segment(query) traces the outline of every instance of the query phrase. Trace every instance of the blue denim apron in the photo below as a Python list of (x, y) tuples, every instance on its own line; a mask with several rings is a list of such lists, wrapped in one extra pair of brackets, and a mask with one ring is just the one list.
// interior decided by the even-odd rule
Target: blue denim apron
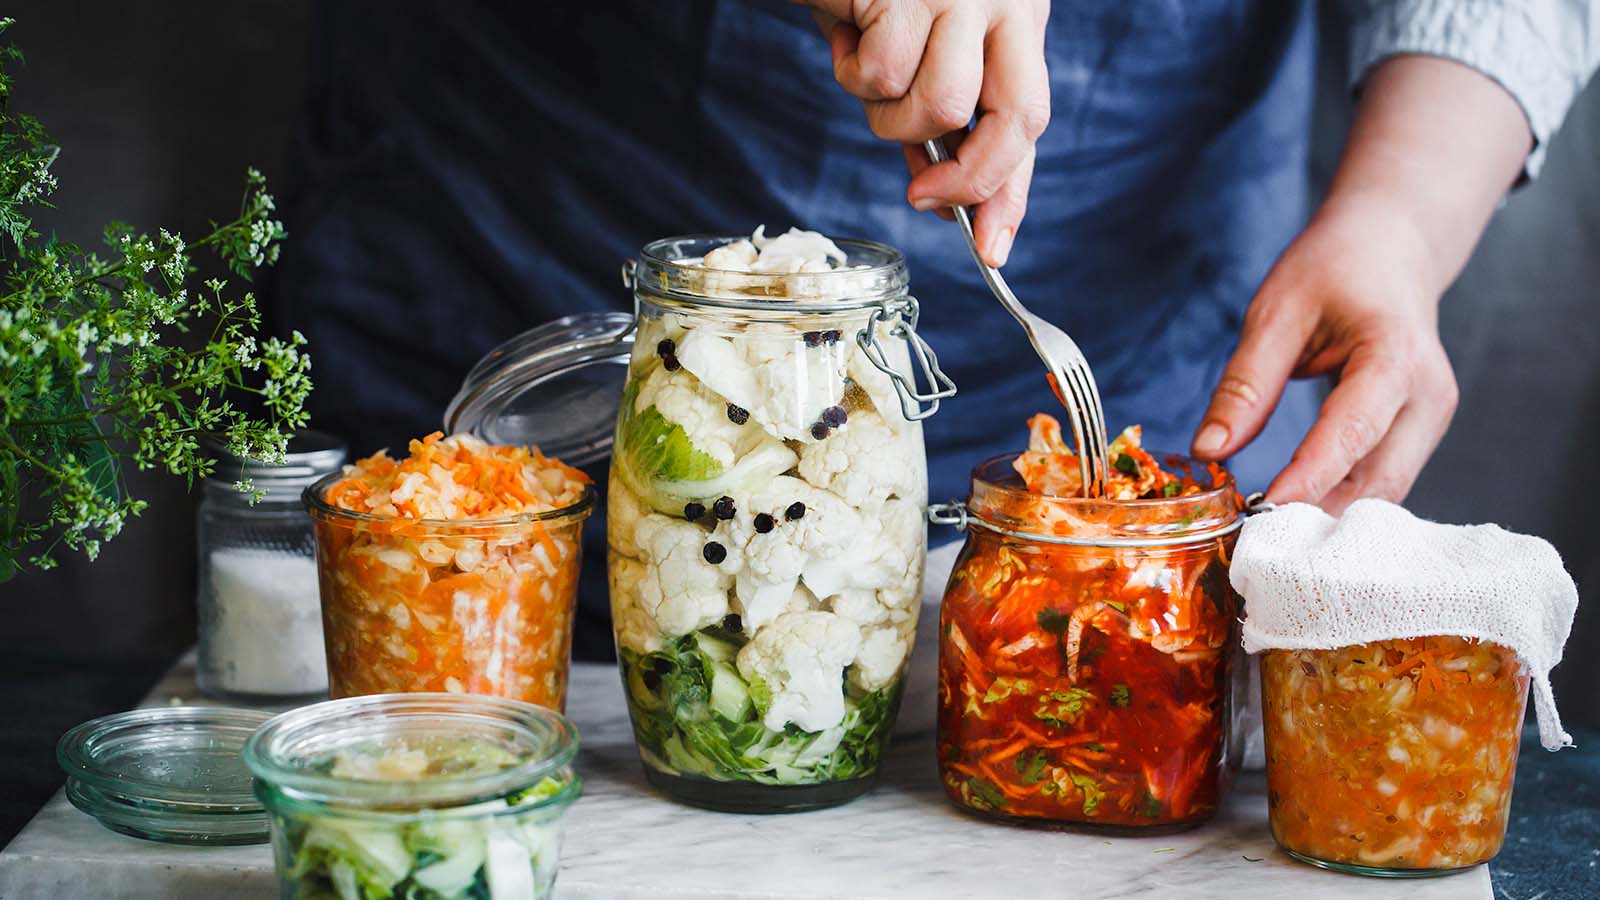
[[(972, 463), (1023, 445), (1027, 415), (1056, 405), (1021, 333), (987, 293), (954, 225), (907, 207), (902, 153), (871, 136), (858, 103), (834, 84), (827, 47), (804, 10), (783, 2), (631, 2), (458, 7), (440, 3), (376, 14), (364, 4), (326, 4), (286, 213), (291, 238), (275, 283), (277, 326), (299, 328), (311, 339), (320, 387), (311, 400), (317, 426), (343, 432), (360, 453), (431, 431), (471, 363), (505, 337), (561, 314), (630, 307), (616, 267), (649, 239), (677, 233), (797, 226), (882, 240), (906, 251), (927, 337), (961, 390), (926, 427), (933, 498), (963, 496)], [(1315, 26), (1310, 0), (1057, 0), (1046, 40), (1054, 118), (1040, 143), (1028, 213), (1005, 272), (1020, 298), (1074, 335), (1095, 369), (1112, 427), (1142, 422), (1148, 447), (1184, 450), (1230, 352), (1254, 288), (1304, 220)], [(1316, 414), (1316, 388), (1294, 384), (1261, 438), (1231, 463), (1245, 488), (1261, 487), (1283, 463)], [(604, 581), (583, 600), (594, 612), (578, 635), (580, 652), (602, 646)]]

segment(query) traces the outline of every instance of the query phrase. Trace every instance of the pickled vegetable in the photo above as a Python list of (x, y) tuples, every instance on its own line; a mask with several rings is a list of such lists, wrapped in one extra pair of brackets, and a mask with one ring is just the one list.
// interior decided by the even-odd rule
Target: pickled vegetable
[(1230, 671), (1237, 603), (1225, 577), (1231, 535), (1162, 547), (1117, 547), (1114, 537), (1132, 530), (1182, 530), (1204, 515), (1230, 522), (1238, 503), (1225, 474), (1213, 469), (1211, 486), (1168, 470), (1139, 446), (1139, 429), (1131, 427), (1114, 441), (1107, 502), (1059, 498), (1054, 491), (1079, 489), (1078, 461), (1061, 444), (1059, 424), (1042, 414), (1031, 421), (1031, 449), (1011, 464), (1026, 484), (986, 484), (975, 474), (971, 512), (1027, 534), (1107, 538), (1104, 546), (1063, 545), (973, 528), (948, 586), (942, 610), (939, 680), (939, 761), (945, 790), (955, 803), (989, 814), (1018, 818), (1133, 827), (1188, 825), (1214, 813), (1223, 788)]
[[(579, 569), (579, 526), (587, 510), (588, 480), (582, 473), (528, 448), (492, 446), (466, 435), (435, 435), (411, 443), (409, 458), (397, 461), (380, 452), (348, 468), (322, 495), (326, 508), (313, 507), (331, 695), (335, 696), (392, 692), (443, 691), (500, 695), (559, 709), (564, 705), (572, 615)], [(582, 506), (576, 515), (550, 515)]]
[(1390, 870), (1454, 869), (1484, 862), (1498, 853), (1505, 832), (1529, 678), (1513, 652), (1498, 645), (1452, 636), (1383, 641), (1331, 650), (1271, 651), (1263, 657), (1262, 670), (1270, 820), (1275, 839), (1286, 849), (1321, 862)]

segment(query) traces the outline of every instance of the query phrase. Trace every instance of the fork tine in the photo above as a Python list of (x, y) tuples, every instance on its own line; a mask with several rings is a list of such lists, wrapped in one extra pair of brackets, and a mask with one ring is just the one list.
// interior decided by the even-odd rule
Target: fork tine
[(1086, 488), (1091, 489), (1091, 496), (1095, 493), (1103, 480), (1106, 461), (1094, 414), (1094, 396), (1087, 391), (1081, 375), (1081, 366), (1071, 365), (1068, 369), (1067, 379), (1068, 389), (1073, 396), (1074, 402), (1075, 433), (1078, 437), (1080, 458), (1087, 460), (1088, 475), (1085, 480)]

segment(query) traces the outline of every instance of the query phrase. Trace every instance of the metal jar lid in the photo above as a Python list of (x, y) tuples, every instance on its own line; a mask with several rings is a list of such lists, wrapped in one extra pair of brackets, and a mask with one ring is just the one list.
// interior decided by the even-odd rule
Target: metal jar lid
[(238, 456), (230, 452), (222, 438), (207, 437), (203, 443), (205, 453), (217, 463), (209, 479), (225, 483), (247, 479), (270, 496), (297, 497), (301, 489), (327, 474), (339, 469), (347, 459), (347, 446), (344, 441), (328, 433), (311, 430), (300, 430), (290, 436), (283, 462), (276, 464)]

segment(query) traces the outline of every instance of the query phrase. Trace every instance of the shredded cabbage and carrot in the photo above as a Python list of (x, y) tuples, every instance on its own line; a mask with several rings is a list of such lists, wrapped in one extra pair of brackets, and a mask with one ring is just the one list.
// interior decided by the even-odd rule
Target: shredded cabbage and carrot
[(1382, 641), (1332, 650), (1270, 651), (1263, 658), (1262, 669), (1270, 824), (1276, 841), (1288, 850), (1326, 862), (1387, 869), (1453, 869), (1485, 862), (1499, 851), (1505, 833), (1529, 677), (1513, 652), (1498, 645), (1453, 636)]
[(411, 442), (409, 457), (397, 461), (380, 452), (353, 465), (323, 495), (328, 504), (376, 518), (317, 515), (315, 532), (332, 697), (400, 691), (454, 691), (508, 696), (560, 709), (564, 704), (572, 619), (579, 569), (579, 532), (588, 507), (571, 516), (536, 517), (577, 505), (587, 492), (588, 476), (531, 448), (490, 445), (469, 435), (434, 435)]
[[(1198, 823), (1215, 812), (1222, 790), (1236, 601), (1225, 573), (1233, 536), (1157, 548), (1059, 545), (973, 528), (945, 594), (942, 610), (939, 691), (939, 757), (942, 779), (950, 798), (960, 805), (1002, 816), (1120, 826), (1171, 826)], [(1028, 492), (1013, 492), (998, 514), (1037, 533), (1094, 536), (1093, 525), (1059, 501), (1076, 496), (1081, 484), (1076, 458), (1063, 447), (1056, 420), (1041, 414), (1030, 420), (1030, 449), (1013, 462)], [(1153, 525), (1175, 524), (1210, 502), (1194, 478), (1166, 471), (1140, 445), (1136, 426), (1115, 441), (1107, 507), (1122, 507), (1123, 500), (1163, 500), (1117, 510)], [(1230, 484), (1219, 469), (1213, 487)]]

